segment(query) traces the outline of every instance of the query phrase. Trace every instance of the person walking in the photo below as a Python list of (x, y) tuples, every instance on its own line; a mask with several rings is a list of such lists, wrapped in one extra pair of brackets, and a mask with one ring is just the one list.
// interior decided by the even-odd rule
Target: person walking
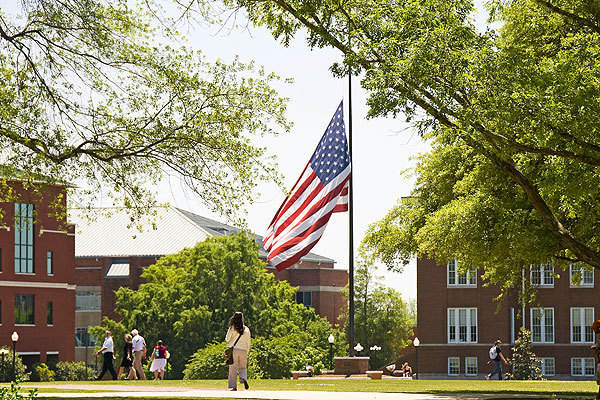
[(238, 311), (233, 314), (229, 321), (227, 334), (225, 339), (227, 343), (227, 347), (233, 347), (233, 363), (229, 365), (228, 384), (229, 390), (237, 391), (237, 377), (239, 373), (239, 380), (244, 386), (246, 390), (250, 389), (247, 380), (247, 366), (248, 352), (250, 348), (251, 338), (251, 334), (249, 329), (245, 324), (243, 313)]
[(498, 375), (498, 379), (501, 380), (503, 379), (502, 374), (502, 367), (501, 363), (502, 361), (506, 364), (508, 364), (502, 353), (501, 346), (502, 342), (500, 340), (496, 340), (494, 344), (489, 351), (490, 358), (494, 362), (496, 366), (494, 370), (490, 374), (486, 375), (486, 380), (488, 380), (497, 373)]
[(129, 380), (133, 380), (137, 379), (137, 378), (133, 365), (132, 337), (130, 334), (129, 334), (125, 334), (124, 338), (125, 342), (123, 348), (123, 356), (118, 375), (119, 380), (124, 372), (126, 368), (129, 368), (129, 375), (124, 379)]
[(596, 399), (600, 399), (600, 319), (593, 322), (590, 328), (596, 335), (596, 339), (595, 343), (591, 348), (594, 354), (596, 361), (596, 382), (599, 386), (599, 390), (596, 396)]
[(167, 359), (167, 348), (163, 344), (162, 340), (158, 340), (157, 344), (154, 348), (151, 358), (152, 363), (150, 369), (151, 372), (154, 372), (154, 380), (158, 380), (158, 374), (160, 371), (161, 380), (164, 380), (164, 376), (166, 363)]
[(111, 333), (108, 329), (105, 333), (105, 340), (101, 349), (96, 352), (97, 355), (102, 353), (104, 358), (103, 361), (103, 367), (100, 375), (95, 378), (95, 380), (101, 380), (108, 369), (115, 381), (117, 378), (117, 374), (114, 368), (113, 362), (114, 356), (114, 345), (113, 340), (111, 336)]
[(142, 359), (146, 357), (146, 353), (147, 349), (145, 340), (139, 333), (137, 329), (133, 329), (131, 333), (133, 337), (132, 340), (133, 362), (134, 368), (138, 375), (138, 379), (145, 380), (146, 378), (142, 364)]

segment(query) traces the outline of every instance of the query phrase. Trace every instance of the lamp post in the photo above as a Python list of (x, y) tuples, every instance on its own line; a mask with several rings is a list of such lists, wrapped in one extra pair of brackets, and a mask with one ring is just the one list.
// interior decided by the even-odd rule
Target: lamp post
[(1, 381), (4, 382), (6, 381), (6, 372), (5, 357), (9, 352), (9, 350), (5, 348), (1, 348), (3, 349), (0, 349), (0, 355), (2, 356), (1, 360), (2, 364), (2, 377)]
[(416, 380), (418, 380), (419, 367), (418, 364), (418, 351), (420, 344), (420, 340), (417, 338), (419, 337), (415, 337), (413, 341), (413, 344), (415, 348), (416, 358), (416, 370), (415, 377), (416, 375)]
[(329, 348), (329, 356), (330, 366), (330, 370), (333, 370), (333, 344), (335, 340), (335, 339), (332, 333), (331, 332), (328, 338)]
[(356, 353), (360, 353), (364, 348), (363, 347), (360, 343), (357, 343), (355, 347), (354, 346), (354, 351), (355, 349)]
[(165, 378), (163, 379), (168, 379), (169, 375), (169, 362), (170, 354), (167, 350), (166, 355), (166, 363), (165, 374)]
[[(369, 348), (372, 353), (371, 354), (375, 355), (376, 353), (374, 352), (378, 352), (381, 351), (382, 348), (381, 347), (377, 345), (374, 345)], [(375, 356), (375, 360), (378, 360), (377, 356)], [(373, 364), (376, 364), (374, 363), (379, 361), (374, 361)]]
[(16, 344), (19, 339), (19, 335), (16, 331), (11, 335), (11, 339), (13, 343), (13, 354), (12, 371), (12, 375), (13, 381), (16, 381), (16, 371), (15, 367), (16, 349)]

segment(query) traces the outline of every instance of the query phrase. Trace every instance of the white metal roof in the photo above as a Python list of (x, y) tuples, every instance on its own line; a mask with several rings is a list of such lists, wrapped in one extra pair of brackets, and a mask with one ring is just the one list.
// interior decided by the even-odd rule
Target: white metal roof
[(128, 227), (131, 223), (130, 217), (124, 209), (92, 210), (93, 216), (91, 220), (83, 214), (91, 211), (80, 209), (70, 209), (69, 221), (75, 224), (75, 257), (119, 257), (142, 256), (160, 256), (176, 253), (187, 247), (192, 247), (212, 235), (190, 220), (175, 208), (156, 207), (156, 216), (145, 217), (139, 222), (141, 230), (136, 227)]
[[(179, 252), (183, 249), (193, 247), (199, 242), (211, 236), (222, 236), (233, 232), (238, 233), (240, 229), (190, 212), (173, 207), (156, 207), (151, 210), (157, 214), (144, 217), (138, 223), (142, 228), (131, 227), (131, 218), (124, 208), (74, 209), (69, 209), (69, 222), (75, 224), (75, 257), (124, 257), (139, 256), (158, 257)], [(307, 253), (301, 260), (334, 264), (334, 260), (312, 253)], [(261, 246), (259, 254), (262, 258), (266, 258), (266, 251)], [(258, 235), (254, 235), (255, 240), (262, 245), (263, 238)], [(91, 212), (91, 216), (85, 215)]]

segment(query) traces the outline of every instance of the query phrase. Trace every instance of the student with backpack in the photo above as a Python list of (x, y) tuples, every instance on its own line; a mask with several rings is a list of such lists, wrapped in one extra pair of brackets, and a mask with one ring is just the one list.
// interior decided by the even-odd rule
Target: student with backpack
[(502, 353), (501, 346), (502, 342), (500, 340), (496, 340), (493, 346), (489, 350), (489, 355), (490, 359), (494, 362), (496, 366), (494, 370), (489, 374), (485, 376), (487, 381), (488, 380), (497, 373), (499, 380), (502, 380), (502, 369), (501, 360), (506, 364), (508, 364)]

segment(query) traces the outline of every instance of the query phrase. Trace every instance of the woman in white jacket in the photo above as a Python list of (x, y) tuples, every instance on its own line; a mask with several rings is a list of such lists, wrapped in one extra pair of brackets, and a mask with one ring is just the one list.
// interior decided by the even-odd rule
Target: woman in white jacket
[(247, 368), (248, 352), (250, 348), (251, 336), (249, 328), (245, 326), (243, 313), (238, 311), (233, 314), (229, 321), (229, 325), (226, 337), (227, 347), (233, 347), (233, 364), (229, 364), (228, 388), (233, 391), (237, 390), (237, 376), (239, 372), (239, 382), (243, 384), (247, 391), (249, 387), (247, 380)]

